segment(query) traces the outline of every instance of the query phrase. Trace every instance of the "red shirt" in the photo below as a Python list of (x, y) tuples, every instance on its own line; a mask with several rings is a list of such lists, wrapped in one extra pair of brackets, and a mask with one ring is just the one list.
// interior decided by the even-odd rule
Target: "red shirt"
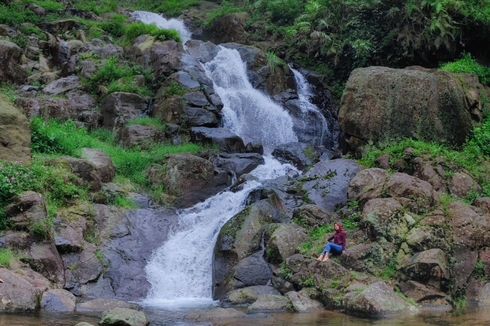
[(343, 251), (346, 247), (346, 239), (347, 235), (345, 231), (339, 231), (341, 230), (337, 231), (336, 232), (333, 236), (328, 239), (328, 241), (331, 241), (333, 238), (333, 243), (342, 246)]

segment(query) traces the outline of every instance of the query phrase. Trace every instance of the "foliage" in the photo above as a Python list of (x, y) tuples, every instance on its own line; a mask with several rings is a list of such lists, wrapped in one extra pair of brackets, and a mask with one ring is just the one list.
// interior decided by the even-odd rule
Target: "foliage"
[(279, 67), (283, 67), (286, 65), (284, 61), (280, 58), (273, 52), (270, 51), (266, 53), (266, 56), (267, 64), (271, 72), (274, 73)]
[(163, 162), (170, 155), (184, 153), (197, 153), (203, 149), (199, 146), (194, 144), (172, 145), (157, 145), (145, 151), (133, 149), (127, 149), (117, 145), (113, 137), (105, 132), (90, 132), (84, 128), (80, 128), (73, 122), (44, 121), (38, 118), (33, 120), (32, 125), (33, 134), (32, 138), (33, 144), (33, 151), (39, 153), (69, 155), (79, 157), (81, 153), (81, 148), (93, 148), (98, 149), (104, 152), (112, 158), (118, 174), (128, 179), (135, 184), (144, 187), (148, 185), (146, 176), (147, 170), (151, 165)]
[(165, 1), (158, 1), (159, 5), (154, 8), (155, 10), (163, 12), (165, 15), (172, 16), (176, 16), (180, 15), (183, 11), (192, 7), (195, 6), (199, 5), (199, 0), (167, 0)]
[(135, 202), (129, 198), (120, 196), (119, 196), (115, 199), (114, 203), (116, 206), (127, 209), (132, 209), (137, 208), (137, 206)]
[(105, 63), (92, 78), (85, 80), (85, 87), (91, 91), (97, 93), (100, 86), (106, 86), (109, 93), (121, 91), (135, 93), (144, 96), (152, 96), (152, 91), (146, 86), (140, 86), (136, 80), (137, 76), (144, 76), (145, 80), (148, 82), (152, 80), (152, 74), (148, 71), (137, 65), (121, 63), (118, 58), (111, 58), (105, 62)]
[(0, 267), (7, 268), (9, 268), (14, 258), (14, 256), (13, 252), (9, 249), (4, 248), (0, 248)]
[(387, 281), (391, 280), (396, 276), (397, 270), (396, 262), (395, 260), (391, 260), (380, 272), (378, 276)]
[(309, 238), (306, 242), (301, 245), (299, 249), (302, 254), (307, 255), (319, 255), (321, 252), (327, 241), (327, 236), (333, 232), (333, 226), (329, 224), (330, 225), (326, 225), (313, 229), (309, 234)]
[(479, 64), (470, 54), (465, 54), (462, 58), (456, 61), (448, 63), (442, 65), (440, 69), (443, 71), (454, 73), (465, 73), (474, 74), (478, 76), (481, 83), (485, 85), (490, 86), (490, 68)]
[(211, 12), (207, 15), (207, 18), (204, 24), (205, 26), (210, 27), (219, 19), (222, 17), (235, 13), (239, 12), (243, 12), (243, 8), (236, 6), (233, 5), (228, 2), (224, 2), (215, 10)]
[(59, 1), (51, 0), (23, 0), (22, 2), (25, 4), (34, 4), (39, 6), (48, 11), (60, 11), (64, 10), (65, 7), (63, 3)]
[(163, 92), (166, 97), (177, 96), (182, 96), (186, 94), (187, 93), (187, 89), (183, 86), (180, 84), (176, 82), (172, 82), (171, 84), (165, 87)]
[(114, 15), (109, 19), (107, 20), (100, 23), (99, 23), (98, 27), (102, 30), (110, 34), (115, 37), (120, 37), (124, 35), (126, 30), (127, 21), (128, 19), (126, 16), (122, 15)]
[(130, 125), (140, 125), (144, 126), (153, 127), (161, 131), (165, 131), (165, 124), (164, 124), (159, 120), (155, 118), (147, 117), (140, 117), (142, 118), (137, 118), (129, 121), (127, 124)]
[(113, 0), (78, 0), (73, 2), (75, 8), (79, 10), (88, 12), (92, 12), (98, 15), (117, 11), (119, 1)]
[(181, 39), (179, 34), (176, 30), (170, 29), (162, 29), (157, 26), (153, 24), (133, 23), (128, 26), (125, 31), (125, 36), (128, 44), (132, 44), (136, 38), (142, 35), (150, 35), (161, 41), (170, 40), (174, 40), (181, 43)]

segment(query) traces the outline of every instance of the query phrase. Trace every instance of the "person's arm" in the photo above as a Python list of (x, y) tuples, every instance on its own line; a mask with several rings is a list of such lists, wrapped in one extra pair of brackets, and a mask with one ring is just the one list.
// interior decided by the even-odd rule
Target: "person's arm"
[(328, 238), (327, 239), (328, 243), (329, 242), (333, 240), (335, 235), (333, 235)]

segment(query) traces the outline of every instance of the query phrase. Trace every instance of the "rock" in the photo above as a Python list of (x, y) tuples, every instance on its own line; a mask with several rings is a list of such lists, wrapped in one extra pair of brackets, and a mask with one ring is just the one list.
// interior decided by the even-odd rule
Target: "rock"
[(207, 27), (205, 33), (210, 40), (217, 44), (231, 42), (235, 42), (239, 43), (246, 44), (248, 39), (248, 34), (245, 29), (245, 25), (250, 18), (247, 13), (242, 12), (240, 13), (233, 13), (219, 17), (212, 22), (211, 26)]
[(0, 311), (4, 312), (25, 311), (34, 311), (38, 305), (39, 296), (42, 290), (38, 289), (25, 278), (18, 274), (10, 270), (4, 268), (0, 268), (0, 279), (4, 282), (0, 282)]
[(111, 42), (106, 43), (99, 39), (93, 39), (87, 44), (89, 52), (93, 53), (98, 57), (102, 59), (109, 59), (113, 57), (122, 57), (124, 52), (121, 47), (116, 45)]
[(28, 230), (34, 225), (43, 221), (47, 218), (47, 209), (43, 197), (38, 193), (32, 191), (28, 191), (20, 194), (13, 199), (11, 204), (5, 208), (5, 213), (14, 228)]
[(336, 159), (328, 161), (321, 161), (313, 166), (300, 180), (304, 180), (303, 188), (306, 192), (308, 197), (311, 201), (322, 209), (329, 212), (335, 211), (335, 209), (346, 204), (347, 198), (348, 187), (352, 179), (360, 171), (360, 167), (355, 161), (344, 159)]
[(436, 299), (445, 298), (446, 294), (435, 288), (410, 280), (406, 282), (399, 283), (399, 287), (402, 292), (408, 297), (414, 299), (418, 304), (424, 301), (428, 301)]
[(264, 163), (264, 159), (261, 154), (253, 153), (234, 153), (230, 154), (222, 153), (212, 158), (213, 165), (219, 168), (231, 172), (237, 178), (242, 175), (248, 173), (252, 171), (258, 166)]
[(428, 182), (432, 185), (435, 191), (441, 191), (445, 192), (446, 190), (445, 173), (441, 166), (434, 167), (431, 163), (421, 160), (423, 159), (415, 158), (414, 161), (416, 165), (415, 171), (413, 175), (418, 178)]
[(268, 295), (280, 295), (280, 293), (274, 288), (270, 286), (266, 285), (256, 285), (258, 286), (253, 286), (237, 289), (232, 291), (228, 293), (226, 297), (226, 301), (228, 301), (233, 304), (249, 304), (255, 302), (259, 296)]
[(84, 245), (83, 233), (86, 228), (86, 223), (76, 223), (76, 225), (71, 225), (71, 223), (61, 223), (55, 226), (55, 236), (54, 240), (56, 247), (60, 253), (78, 252), (82, 250)]
[(32, 269), (41, 274), (53, 282), (59, 285), (64, 285), (65, 281), (63, 263), (60, 256), (53, 243), (47, 242), (42, 243), (33, 243), (25, 257), (21, 259), (24, 260), (30, 265)]
[(81, 303), (77, 304), (76, 309), (77, 312), (86, 313), (101, 312), (111, 310), (116, 308), (137, 309), (138, 307), (137, 305), (133, 304), (123, 301), (112, 299), (108, 299), (98, 298)]
[(373, 242), (371, 243), (361, 243), (353, 246), (349, 246), (342, 254), (339, 258), (342, 265), (347, 268), (353, 270), (360, 272), (367, 272), (375, 274), (377, 269), (381, 266), (385, 266), (388, 262), (387, 257), (383, 249), (378, 243)]
[(58, 289), (50, 290), (43, 293), (41, 301), (41, 309), (48, 312), (64, 313), (69, 312), (73, 312), (75, 309), (75, 303), (76, 299), (74, 295), (66, 290)]
[(145, 99), (139, 95), (130, 93), (117, 92), (108, 95), (103, 98), (101, 105), (101, 111), (103, 122), (103, 126), (109, 129), (112, 129), (121, 127), (129, 121), (142, 116), (147, 109), (147, 104)]
[(254, 254), (243, 259), (236, 265), (234, 269), (233, 280), (233, 286), (236, 288), (251, 286), (256, 285), (264, 285), (268, 284), (271, 280), (272, 276), (272, 272), (270, 268), (267, 263), (262, 256), (262, 252), (258, 252)]
[(393, 197), (402, 197), (407, 198), (412, 200), (418, 208), (425, 208), (433, 203), (433, 189), (430, 183), (411, 176), (407, 174), (403, 173), (396, 173), (391, 177), (386, 185), (386, 192)]
[(385, 170), (377, 168), (373, 168), (360, 171), (350, 182), (348, 192), (348, 196), (350, 200), (356, 200), (364, 202), (370, 199), (382, 197), (385, 185), (389, 178), (388, 174)]
[(335, 213), (331, 212), (327, 212), (323, 210), (319, 207), (315, 205), (311, 204), (307, 204), (298, 208), (294, 213), (293, 218), (297, 224), (302, 225), (306, 227), (313, 228), (319, 227), (325, 225), (334, 223), (340, 219)]
[(258, 297), (254, 303), (248, 307), (247, 312), (275, 312), (286, 311), (291, 310), (291, 304), (290, 300), (286, 297), (278, 295), (264, 295)]
[(453, 256), (454, 262), (451, 268), (451, 274), (454, 288), (457, 289), (466, 290), (471, 275), (475, 269), (478, 259), (478, 251), (472, 251), (467, 248), (461, 247), (453, 247)]
[(477, 299), (477, 303), (479, 307), (486, 307), (490, 306), (490, 283), (486, 283), (480, 290)]
[(362, 146), (371, 141), (375, 143), (386, 140), (398, 138), (411, 138), (429, 141), (445, 142), (457, 146), (462, 145), (472, 132), (472, 119), (469, 106), (466, 100), (466, 90), (458, 76), (434, 70), (394, 69), (383, 67), (368, 67), (356, 69), (352, 72), (347, 83), (341, 105), (339, 116), (341, 126), (346, 135), (346, 141), (351, 149), (359, 151)]
[(22, 50), (16, 44), (6, 40), (0, 40), (0, 82), (11, 82), (20, 83), (24, 82), (27, 76), (26, 72), (21, 68)]
[(145, 314), (143, 312), (131, 309), (123, 308), (115, 308), (105, 312), (104, 313), (99, 323), (99, 324), (105, 326), (145, 326), (149, 324)]
[(221, 151), (233, 153), (239, 153), (246, 152), (246, 148), (244, 143), (242, 139), (238, 136), (227, 129), (223, 128), (216, 128), (196, 127), (191, 128), (191, 137), (193, 141), (201, 142), (207, 144), (214, 144), (218, 145)]
[(279, 224), (272, 234), (269, 241), (267, 245), (267, 257), (269, 261), (275, 264), (278, 264), (284, 261), (289, 257), (296, 253), (298, 246), (307, 240), (307, 235), (304, 229), (298, 225), (292, 224)]
[(155, 42), (153, 46), (150, 49), (150, 68), (152, 68), (155, 73), (155, 77), (158, 79), (162, 79), (167, 76), (174, 72), (178, 71), (181, 67), (181, 58), (184, 52), (182, 44), (172, 40), (161, 42)]
[[(450, 241), (450, 236), (448, 236), (446, 230), (442, 227), (435, 227), (426, 225), (422, 225), (411, 229), (406, 236), (406, 243), (416, 251), (422, 251), (427, 250), (433, 248), (439, 248), (445, 250), (449, 250), (450, 246), (448, 240)], [(423, 223), (426, 221), (424, 219)]]
[(310, 298), (304, 291), (297, 292), (292, 291), (285, 294), (289, 299), (295, 311), (302, 313), (318, 311), (323, 309), (323, 305), (319, 302)]
[(449, 185), (449, 189), (452, 194), (462, 198), (466, 198), (468, 196), (472, 193), (478, 193), (481, 191), (481, 187), (475, 182), (471, 176), (465, 173), (461, 172), (456, 172), (452, 177)]
[(208, 321), (215, 322), (220, 321), (218, 322), (228, 321), (231, 319), (240, 319), (246, 317), (246, 314), (236, 309), (230, 308), (225, 308), (217, 307), (219, 308), (207, 309), (202, 311), (198, 311), (190, 313), (191, 314), (186, 315), (186, 319), (189, 319), (197, 321)]
[[(19, 162), (23, 163), (31, 161), (31, 140), (29, 123), (24, 115), (16, 108), (0, 95), (0, 160), (14, 162)], [(3, 41), (0, 39), (0, 62), (4, 63), (1, 59), (1, 45)], [(0, 71), (0, 82), (1, 80), (1, 73)]]
[(79, 77), (75, 75), (71, 75), (71, 76), (66, 77), (53, 81), (44, 87), (43, 92), (48, 94), (51, 95), (59, 95), (67, 92), (81, 87), (81, 83)]
[(115, 168), (111, 158), (106, 154), (100, 151), (93, 149), (87, 148), (83, 148), (82, 151), (81, 157), (86, 160), (90, 163), (95, 167), (95, 171), (98, 175), (100, 180), (105, 183), (111, 182), (115, 175)]
[(150, 170), (149, 175), (150, 182), (155, 185), (163, 185), (167, 191), (168, 194), (176, 197), (174, 204), (180, 207), (188, 207), (202, 200), (204, 200), (222, 190), (229, 185), (229, 180), (226, 174), (215, 172), (215, 168), (211, 162), (200, 157), (188, 154), (172, 155), (167, 161), (165, 167), (161, 168), (156, 166)]
[(490, 214), (485, 214), (481, 215), (477, 213), (474, 207), (466, 205), (460, 202), (456, 202), (449, 205), (448, 212), (453, 232), (453, 239), (454, 245), (458, 245), (476, 249), (481, 247), (490, 246)]
[(152, 126), (134, 125), (127, 125), (120, 129), (118, 134), (119, 142), (125, 147), (131, 148), (135, 147), (143, 149), (149, 148), (157, 143), (159, 143), (165, 140), (165, 135), (162, 131), (157, 128)]
[(102, 185), (101, 177), (93, 164), (87, 160), (70, 157), (64, 157), (56, 161), (63, 165), (67, 165), (71, 172), (80, 178), (82, 183), (93, 191), (98, 191), (101, 189)]
[[(313, 161), (315, 154), (314, 149), (307, 144), (299, 143), (290, 143), (288, 144), (283, 144), (276, 147), (272, 153), (272, 155), (280, 161), (284, 163), (289, 163), (293, 165), (297, 168), (302, 170), (311, 165)], [(306, 155), (311, 153), (312, 151), (312, 155)]]
[(417, 311), (416, 307), (411, 305), (405, 301), (394, 292), (392, 288), (388, 286), (385, 282), (379, 281), (360, 289), (356, 288), (347, 289), (347, 293), (344, 297), (343, 307), (350, 313), (372, 318), (375, 317), (384, 317), (391, 314), (408, 313), (413, 313)]
[(78, 323), (74, 326), (93, 326), (92, 324), (85, 322), (81, 322), (79, 323)]
[(65, 269), (65, 288), (77, 294), (81, 286), (90, 282), (97, 280), (100, 275), (104, 272), (105, 268), (104, 264), (105, 262), (101, 257), (101, 253), (94, 244), (84, 243), (81, 252), (65, 254), (62, 257)]
[(369, 228), (370, 235), (375, 239), (386, 236), (389, 241), (398, 241), (404, 238), (404, 236), (409, 229), (406, 221), (403, 217), (402, 210), (403, 208), (399, 201), (393, 198), (376, 198), (368, 201), (363, 208), (362, 216), (362, 220)]
[(480, 197), (482, 198), (478, 198), (474, 203), (475, 206), (483, 210), (485, 213), (490, 214), (490, 197)]
[(439, 289), (445, 289), (450, 275), (449, 273), (447, 255), (440, 249), (430, 249), (416, 254), (410, 258), (410, 259), (402, 268), (403, 272), (411, 279), (419, 282), (423, 284), (427, 284)]
[(181, 124), (184, 122), (184, 102), (181, 96), (174, 95), (176, 96), (164, 97), (157, 97), (155, 103), (153, 107), (152, 116), (166, 123)]
[(186, 107), (184, 110), (184, 122), (188, 124), (189, 126), (194, 127), (218, 127), (218, 120), (217, 116), (213, 113), (205, 109), (196, 107)]

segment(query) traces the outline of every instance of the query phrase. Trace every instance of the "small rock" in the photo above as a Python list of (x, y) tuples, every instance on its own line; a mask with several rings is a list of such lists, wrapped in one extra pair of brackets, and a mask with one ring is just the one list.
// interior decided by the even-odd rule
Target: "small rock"
[(191, 137), (193, 141), (195, 141), (210, 144), (217, 144), (222, 151), (232, 153), (238, 153), (247, 151), (244, 143), (242, 139), (238, 136), (227, 129), (223, 128), (216, 128), (196, 127), (191, 128)]
[(103, 98), (101, 104), (101, 112), (103, 120), (103, 127), (110, 129), (121, 127), (131, 120), (142, 116), (147, 109), (147, 104), (146, 99), (136, 94), (120, 92), (116, 92), (111, 94), (110, 94)]
[(14, 227), (29, 230), (29, 227), (46, 219), (47, 215), (47, 209), (43, 198), (41, 194), (32, 191), (28, 191), (20, 194), (13, 199), (13, 203), (7, 206), (5, 210), (10, 222), (12, 223)]
[(145, 326), (149, 324), (146, 316), (143, 312), (131, 309), (123, 308), (115, 308), (108, 311), (104, 312), (99, 324), (103, 326)]

